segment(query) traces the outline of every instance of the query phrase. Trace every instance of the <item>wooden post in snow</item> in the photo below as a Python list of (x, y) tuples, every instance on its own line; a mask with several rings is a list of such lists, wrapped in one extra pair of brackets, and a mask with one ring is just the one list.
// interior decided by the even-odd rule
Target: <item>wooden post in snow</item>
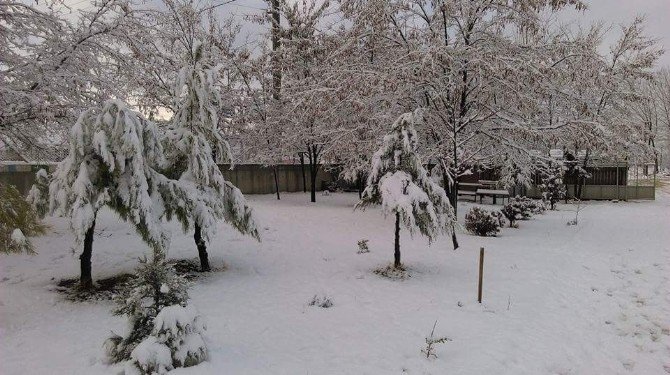
[(482, 296), (483, 276), (483, 271), (484, 253), (484, 249), (482, 246), (480, 249), (479, 271), (478, 295), (478, 301), (480, 304), (482, 300)]

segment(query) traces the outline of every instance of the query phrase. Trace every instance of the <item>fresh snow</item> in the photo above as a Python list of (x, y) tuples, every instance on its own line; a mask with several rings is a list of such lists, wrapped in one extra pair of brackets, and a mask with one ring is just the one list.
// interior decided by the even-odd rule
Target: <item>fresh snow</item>
[[(583, 202), (578, 226), (565, 225), (574, 218), (573, 206), (558, 204), (559, 209), (520, 223), (520, 229), (504, 228), (499, 238), (481, 238), (459, 232), (460, 249), (453, 251), (450, 238), (441, 237), (429, 246), (425, 238), (401, 230), (403, 258), (411, 277), (403, 281), (390, 281), (371, 272), (393, 261), (393, 217), (380, 215), (378, 207), (354, 212), (357, 194), (331, 194), (313, 205), (304, 194), (283, 194), (280, 202), (272, 195), (248, 197), (259, 219), (262, 244), (224, 225), (210, 244), (212, 267), (225, 269), (198, 278), (190, 291), (191, 301), (207, 321), (208, 361), (194, 367), (176, 369), (173, 374), (662, 374), (670, 372), (670, 230), (670, 194), (658, 192), (656, 202)], [(107, 365), (102, 344), (111, 332), (124, 332), (127, 318), (112, 315), (113, 302), (70, 303), (52, 289), (59, 279), (78, 276), (78, 253), (70, 251), (75, 242), (66, 218), (48, 218), (49, 233), (33, 239), (38, 255), (4, 255), (0, 271), (0, 374), (113, 374), (123, 370), (123, 364)], [(139, 256), (149, 251), (131, 227), (103, 208), (98, 217), (93, 262), (94, 279), (134, 270)], [(178, 224), (168, 224), (172, 234), (170, 258), (197, 258), (191, 234), (183, 234)], [(486, 247), (483, 304), (476, 303), (479, 247)], [(437, 358), (428, 360), (421, 352), (436, 320), (435, 337), (448, 337), (451, 341), (434, 345)], [(334, 303), (327, 309), (307, 306), (314, 295), (327, 295)], [(357, 241), (368, 238), (370, 253), (357, 254)], [(474, 203), (459, 202), (459, 222)]]
[(26, 238), (21, 230), (17, 228), (15, 228), (12, 232), (10, 237), (12, 242), (18, 245), (23, 245), (27, 242)]

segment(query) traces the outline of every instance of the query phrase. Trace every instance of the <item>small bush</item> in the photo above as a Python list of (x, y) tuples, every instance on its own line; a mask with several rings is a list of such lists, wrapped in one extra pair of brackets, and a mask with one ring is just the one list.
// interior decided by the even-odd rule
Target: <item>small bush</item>
[(357, 254), (362, 254), (371, 252), (370, 251), (368, 245), (369, 240), (367, 239), (362, 239), (357, 242), (359, 250), (358, 249)]
[(329, 308), (333, 306), (333, 304), (332, 300), (328, 297), (327, 296), (319, 297), (315, 294), (308, 304), (310, 306), (317, 306), (323, 308)]
[(509, 222), (509, 227), (516, 227), (518, 226), (516, 222), (519, 220), (526, 220), (532, 216), (531, 210), (525, 202), (524, 198), (516, 197), (511, 199), (501, 210), (501, 212)]
[(43, 219), (49, 211), (49, 182), (50, 182), (48, 174), (44, 169), (40, 169), (36, 174), (36, 181), (31, 188), (25, 200), (33, 207), (39, 218)]
[(527, 216), (526, 219), (535, 214), (543, 214), (546, 210), (546, 205), (545, 201), (541, 200), (535, 200), (524, 196), (519, 198), (518, 195), (515, 199), (520, 203), (524, 211), (526, 211)]
[(494, 213), (478, 207), (474, 207), (465, 215), (465, 227), (469, 232), (478, 236), (496, 236), (500, 231), (500, 227), (505, 224), (500, 221), (505, 219), (498, 213)]
[(45, 229), (40, 222), (37, 214), (31, 206), (14, 186), (0, 183), (0, 251), (9, 253), (14, 252), (21, 252), (34, 253), (34, 249), (31, 243), (27, 240), (26, 236), (31, 236), (43, 233)]

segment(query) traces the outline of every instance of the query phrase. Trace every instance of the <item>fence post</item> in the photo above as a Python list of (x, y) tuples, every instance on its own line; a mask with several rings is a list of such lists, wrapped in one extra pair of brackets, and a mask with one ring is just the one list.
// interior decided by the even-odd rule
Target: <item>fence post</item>
[(483, 276), (483, 272), (484, 252), (484, 247), (481, 247), (480, 250), (479, 272), (478, 295), (478, 301), (480, 304), (482, 300), (482, 296)]

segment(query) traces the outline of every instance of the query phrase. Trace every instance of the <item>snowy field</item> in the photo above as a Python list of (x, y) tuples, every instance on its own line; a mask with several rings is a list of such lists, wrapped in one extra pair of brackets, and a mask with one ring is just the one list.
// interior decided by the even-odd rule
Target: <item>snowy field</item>
[[(410, 270), (411, 278), (395, 282), (376, 275), (371, 271), (392, 261), (393, 217), (384, 219), (376, 208), (354, 213), (355, 193), (318, 196), (318, 204), (310, 204), (305, 194), (284, 194), (279, 202), (272, 196), (248, 196), (261, 224), (263, 241), (259, 244), (225, 226), (209, 250), (214, 267), (225, 269), (200, 278), (190, 290), (191, 300), (207, 320), (210, 360), (200, 366), (173, 371), (179, 374), (670, 374), (670, 194), (659, 192), (656, 202), (591, 202), (581, 211), (579, 227), (565, 225), (575, 216), (570, 205), (559, 205), (559, 209), (520, 223), (520, 229), (505, 228), (499, 238), (481, 238), (459, 233), (461, 248), (454, 252), (447, 237), (430, 245), (422, 238), (401, 234), (403, 262)], [(112, 301), (72, 303), (53, 290), (57, 280), (78, 275), (78, 260), (71, 250), (73, 240), (65, 219), (49, 219), (50, 233), (34, 240), (39, 255), (1, 255), (0, 296), (0, 374), (114, 374), (122, 367), (106, 365), (102, 344), (112, 331), (123, 333), (126, 318), (111, 315)], [(145, 247), (130, 227), (106, 211), (98, 221), (92, 267), (95, 279), (132, 271)], [(195, 259), (196, 253), (191, 237), (183, 234), (174, 226), (170, 257)], [(436, 346), (437, 358), (426, 359), (421, 351), (436, 319), (436, 336), (447, 336), (451, 341)], [(479, 246), (486, 248), (483, 304), (476, 303)], [(314, 295), (330, 297), (334, 304), (331, 308), (307, 306)], [(357, 239), (369, 238), (369, 254), (357, 254)], [(460, 202), (459, 221), (472, 204)]]

